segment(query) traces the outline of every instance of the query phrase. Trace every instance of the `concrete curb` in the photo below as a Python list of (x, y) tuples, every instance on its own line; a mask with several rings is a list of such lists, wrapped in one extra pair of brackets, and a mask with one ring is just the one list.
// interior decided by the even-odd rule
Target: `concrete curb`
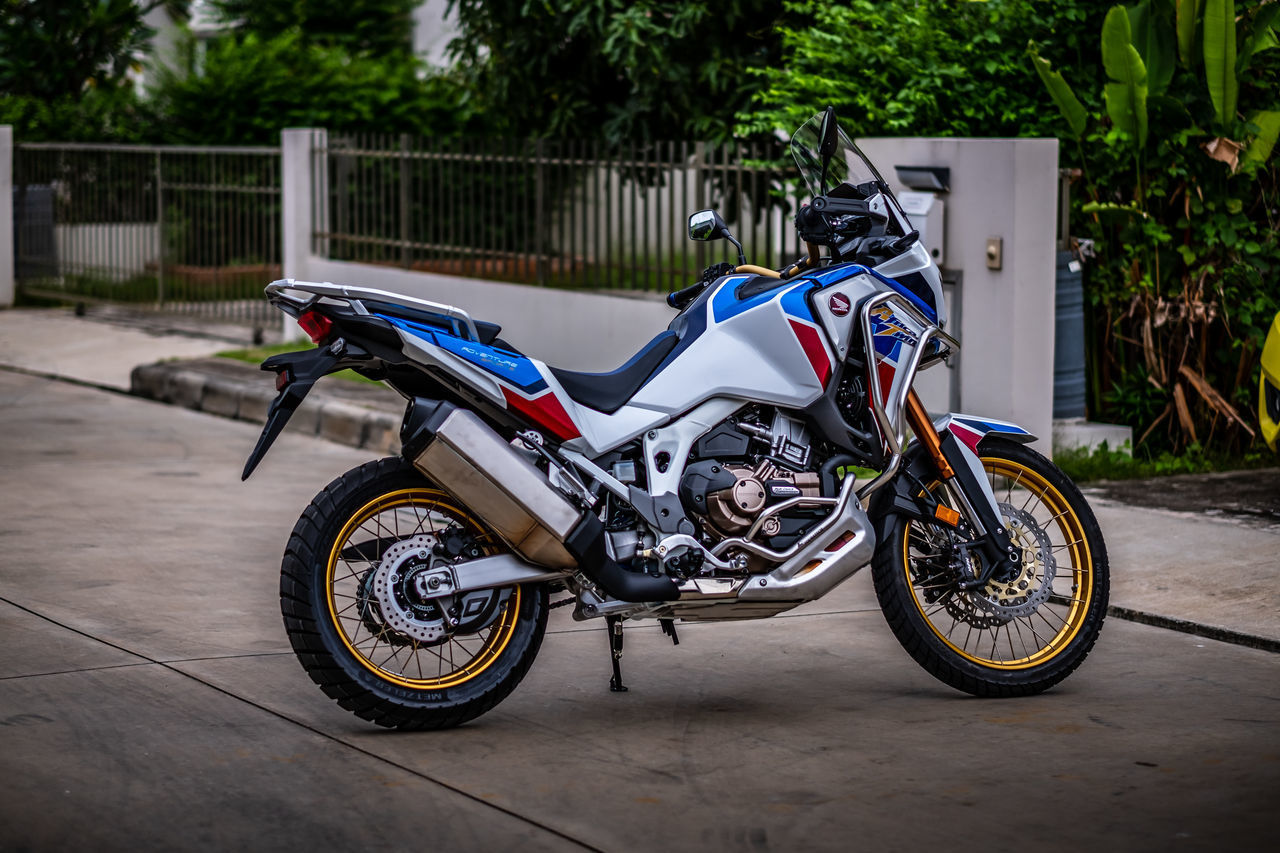
[[(246, 365), (242, 376), (232, 364), (222, 365), (215, 372), (202, 362), (162, 362), (135, 367), (131, 373), (130, 391), (133, 395), (216, 415), (261, 424), (276, 393), (269, 377)], [(290, 432), (312, 435), (346, 445), (388, 455), (399, 453), (399, 432), (402, 414), (372, 408), (336, 397), (317, 387), (285, 428)]]

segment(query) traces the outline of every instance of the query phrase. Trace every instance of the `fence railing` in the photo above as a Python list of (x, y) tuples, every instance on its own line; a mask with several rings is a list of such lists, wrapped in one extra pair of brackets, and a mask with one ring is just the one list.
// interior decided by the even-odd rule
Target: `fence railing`
[[(405, 137), (332, 135), (312, 150), (312, 251), (321, 257), (467, 276), (561, 287), (664, 291), (686, 287), (706, 264), (737, 258), (729, 243), (690, 243), (685, 234), (688, 213), (714, 206), (732, 226), (751, 262), (777, 268), (803, 254), (791, 223), (797, 202), (789, 169), (778, 169), (781, 148), (759, 144), (654, 143), (618, 149), (592, 142), (545, 140), (416, 140)], [(282, 165), (280, 148), (209, 147), (18, 143), (13, 154), (16, 281), (24, 293), (78, 300), (111, 300), (261, 324), (273, 322), (276, 315), (262, 298), (263, 283), (281, 276)]]
[(273, 147), (205, 147), (27, 143), (14, 146), (15, 274), (23, 293), (76, 300), (106, 300), (214, 316), (220, 319), (258, 323), (272, 322), (274, 312), (261, 296), (264, 283), (280, 276), (280, 150)]
[(742, 143), (723, 145), (663, 142), (612, 150), (594, 142), (543, 140), (416, 140), (405, 136), (333, 136), (313, 153), (318, 159), (313, 175), (326, 185), (313, 194), (313, 252), (328, 258), (399, 266), (408, 269), (564, 287), (667, 290), (684, 288), (707, 263), (737, 259), (729, 243), (694, 244), (685, 236), (688, 213), (715, 206), (735, 230), (751, 262), (778, 267), (803, 253), (791, 223), (796, 204), (789, 171), (777, 169), (778, 148)]

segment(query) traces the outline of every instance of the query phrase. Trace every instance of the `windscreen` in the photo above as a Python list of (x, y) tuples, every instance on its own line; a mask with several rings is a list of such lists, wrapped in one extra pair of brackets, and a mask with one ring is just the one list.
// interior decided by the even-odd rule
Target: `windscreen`
[[(837, 128), (838, 145), (827, 170), (825, 187), (828, 191), (844, 182), (857, 187), (872, 181), (879, 183), (878, 190), (892, 197), (892, 193), (879, 174), (844, 131)], [(823, 195), (822, 160), (820, 155), (821, 129), (824, 114), (819, 112), (801, 126), (793, 135), (790, 145), (793, 156), (812, 196)]]

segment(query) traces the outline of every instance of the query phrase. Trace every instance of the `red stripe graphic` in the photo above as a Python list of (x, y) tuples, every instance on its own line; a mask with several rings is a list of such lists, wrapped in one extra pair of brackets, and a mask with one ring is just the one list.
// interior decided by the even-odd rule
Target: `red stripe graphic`
[(983, 434), (976, 431), (953, 420), (948, 426), (948, 430), (962, 442), (972, 451), (977, 454), (977, 448)]
[(893, 381), (897, 371), (897, 367), (880, 360), (877, 364), (878, 377), (880, 382), (881, 398), (881, 405), (883, 406), (887, 403)]
[(553, 392), (549, 390), (539, 396), (532, 399), (525, 398), (504, 387), (503, 392), (509, 407), (523, 414), (537, 424), (549, 430), (559, 438), (566, 441), (580, 436), (580, 432), (563, 406)]
[(817, 329), (811, 326), (804, 325), (793, 320), (789, 320), (790, 324), (819, 380), (821, 385), (825, 388), (831, 376), (832, 371), (830, 359)]

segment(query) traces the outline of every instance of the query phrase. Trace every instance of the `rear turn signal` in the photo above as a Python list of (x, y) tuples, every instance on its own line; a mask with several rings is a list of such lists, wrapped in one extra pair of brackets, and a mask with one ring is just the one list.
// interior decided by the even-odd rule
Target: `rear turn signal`
[(298, 317), (298, 324), (316, 345), (321, 345), (328, 339), (334, 325), (330, 319), (314, 311), (307, 311)]

